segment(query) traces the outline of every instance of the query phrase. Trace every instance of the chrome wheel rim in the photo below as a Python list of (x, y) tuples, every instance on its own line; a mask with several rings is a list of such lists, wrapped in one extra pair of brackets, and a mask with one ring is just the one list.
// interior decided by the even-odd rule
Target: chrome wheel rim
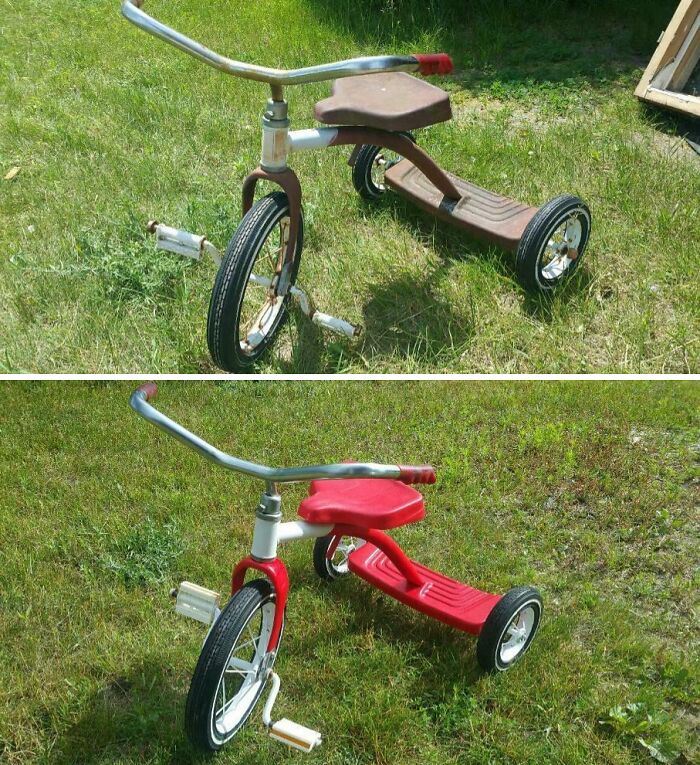
[(527, 647), (536, 625), (537, 615), (534, 604), (526, 604), (516, 613), (504, 631), (499, 644), (498, 653), (501, 665), (507, 665), (513, 662)]
[(275, 609), (275, 603), (271, 601), (264, 604), (251, 614), (238, 636), (221, 674), (215, 695), (211, 718), (211, 732), (215, 741), (222, 743), (244, 722), (258, 697), (266, 680), (266, 670), (270, 663), (265, 661), (267, 654), (267, 647), (273, 624)]
[(326, 561), (329, 572), (332, 576), (341, 576), (349, 573), (349, 558), (351, 554), (359, 545), (354, 537), (342, 537), (330, 559), (327, 558)]
[(394, 152), (386, 150), (382, 150), (377, 154), (372, 163), (370, 171), (370, 182), (381, 192), (386, 191), (385, 180), (385, 173), (402, 159), (400, 155)]
[[(285, 216), (275, 223), (267, 233), (250, 271), (240, 308), (238, 334), (241, 351), (247, 355), (253, 355), (271, 333), (283, 308), (284, 298), (276, 294), (276, 286), (283, 266), (290, 233), (290, 216)], [(278, 237), (273, 231), (278, 228)]]
[(539, 271), (542, 278), (549, 282), (561, 279), (580, 255), (580, 246), (583, 235), (583, 225), (581, 219), (581, 211), (576, 210), (572, 213), (553, 230), (540, 256), (539, 263)]

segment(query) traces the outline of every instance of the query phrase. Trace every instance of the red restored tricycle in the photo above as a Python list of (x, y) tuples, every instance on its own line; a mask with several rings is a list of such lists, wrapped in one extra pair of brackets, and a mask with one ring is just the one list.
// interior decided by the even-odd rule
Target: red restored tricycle
[[(284, 563), (276, 556), (279, 543), (314, 537), (313, 563), (318, 576), (329, 582), (351, 572), (406, 605), (462, 631), (478, 635), (477, 658), (484, 670), (506, 671), (524, 654), (537, 632), (542, 612), (542, 600), (537, 590), (528, 586), (515, 587), (502, 596), (480, 591), (409, 559), (386, 531), (424, 518), (423, 496), (409, 484), (433, 484), (437, 478), (432, 467), (350, 463), (274, 469), (225, 454), (156, 410), (150, 403), (158, 391), (153, 383), (140, 386), (132, 395), (129, 403), (141, 416), (217, 464), (266, 482), (258, 505), (250, 555), (234, 566), (230, 598), (222, 611), (218, 608), (218, 593), (184, 581), (176, 592), (176, 611), (210, 625), (192, 680), (186, 704), (186, 729), (194, 744), (206, 750), (217, 750), (230, 741), (245, 723), (270, 682), (270, 692), (261, 715), (271, 737), (298, 749), (309, 752), (322, 741), (320, 733), (286, 719), (272, 721), (271, 712), (281, 683), (273, 668), (283, 634), (289, 579)], [(282, 522), (280, 484), (310, 481), (309, 493), (297, 509), (302, 520)], [(247, 572), (259, 572), (263, 577), (245, 582)]]
[[(207, 252), (220, 264), (210, 299), (206, 339), (213, 362), (226, 371), (246, 373), (267, 350), (285, 321), (290, 299), (293, 295), (314, 323), (353, 338), (359, 331), (355, 325), (317, 310), (307, 295), (295, 285), (303, 247), (302, 185), (286, 160), (296, 152), (340, 146), (354, 146), (350, 160), (355, 188), (367, 200), (377, 199), (390, 188), (437, 217), (515, 253), (517, 277), (526, 290), (549, 293), (575, 271), (582, 260), (590, 233), (591, 215), (584, 201), (566, 193), (537, 208), (488, 191), (443, 170), (417, 143), (411, 131), (452, 119), (449, 93), (409, 74), (444, 75), (452, 71), (452, 60), (445, 54), (386, 55), (360, 58), (291, 70), (272, 69), (228, 59), (147, 15), (142, 9), (143, 0), (123, 0), (122, 12), (133, 24), (228, 74), (267, 83), (272, 90), (262, 117), (262, 148), (260, 164), (243, 182), (243, 218), (233, 235), (223, 256), (206, 238), (150, 220), (147, 230), (156, 235), (157, 248), (196, 258)], [(315, 119), (329, 127), (291, 130), (284, 90), (285, 86), (334, 80), (331, 96), (315, 104)], [(261, 178), (282, 187), (253, 204), (256, 185)]]

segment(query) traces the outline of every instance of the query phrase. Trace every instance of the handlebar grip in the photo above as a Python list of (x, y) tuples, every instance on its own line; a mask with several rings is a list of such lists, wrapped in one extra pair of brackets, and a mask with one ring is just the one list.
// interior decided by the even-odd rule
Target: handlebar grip
[(156, 398), (158, 390), (156, 383), (150, 382), (143, 384), (136, 389), (135, 393), (144, 393), (145, 401), (150, 401)]
[(398, 480), (406, 484), (434, 484), (436, 481), (436, 474), (434, 468), (430, 465), (422, 465), (418, 466), (399, 466), (400, 473)]
[(453, 63), (450, 56), (443, 53), (437, 54), (412, 54), (415, 59), (419, 62), (419, 66), (418, 71), (424, 75), (445, 75), (453, 72)]

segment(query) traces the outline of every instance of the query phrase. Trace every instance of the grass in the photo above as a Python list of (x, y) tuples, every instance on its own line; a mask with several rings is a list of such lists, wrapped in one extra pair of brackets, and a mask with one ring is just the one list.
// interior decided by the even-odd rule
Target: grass
[[(162, 383), (159, 403), (164, 411), (229, 452), (270, 464), (299, 464), (351, 458), (436, 464), (439, 481), (426, 489), (427, 519), (394, 533), (413, 558), (492, 592), (529, 582), (542, 590), (546, 614), (540, 634), (524, 661), (505, 676), (484, 676), (477, 670), (474, 640), (401, 606), (353, 577), (327, 586), (312, 571), (310, 542), (283, 549), (292, 582), (283, 650), (277, 665), (283, 680), (277, 713), (323, 731), (325, 744), (303, 761), (335, 765), (604, 764), (699, 763), (697, 725), (700, 703), (697, 604), (699, 406), (697, 385), (681, 383), (418, 383)], [(184, 577), (225, 592), (233, 563), (249, 550), (258, 483), (223, 472), (140, 420), (126, 405), (132, 383), (62, 383), (4, 383), (0, 388), (3, 417), (0, 447), (0, 761), (7, 764), (202, 763), (183, 737), (184, 700), (204, 632), (201, 626), (175, 615), (167, 594)], [(301, 762), (301, 757), (264, 737), (259, 713), (217, 762), (235, 764)], [(290, 519), (305, 487), (285, 489), (285, 516)]]
[[(585, 197), (593, 210), (594, 230), (587, 263), (573, 283), (548, 303), (526, 297), (515, 283), (512, 257), (435, 222), (394, 196), (368, 207), (353, 193), (344, 151), (328, 151), (293, 158), (304, 188), (307, 237), (299, 280), (324, 310), (365, 326), (363, 338), (352, 342), (325, 335), (297, 314), (261, 372), (698, 372), (698, 253), (700, 249), (700, 162), (681, 138), (693, 127), (662, 111), (646, 109), (633, 98), (633, 88), (676, 4), (675, 0), (599, 3), (426, 0), (270, 0), (248, 3), (151, 0), (148, 10), (215, 48), (248, 61), (290, 67), (363, 54), (447, 49), (455, 58), (456, 72), (439, 83), (452, 93), (455, 121), (422, 132), (418, 140), (445, 166), (479, 184), (537, 205), (567, 190)], [(0, 135), (0, 168), (20, 167), (13, 181), (0, 181), (0, 370), (7, 372), (212, 372), (205, 341), (205, 321), (214, 268), (155, 251), (141, 230), (150, 216), (207, 234), (223, 248), (240, 218), (239, 183), (259, 158), (259, 118), (266, 94), (263, 86), (229, 78), (143, 34), (120, 18), (117, 0), (2, 0), (2, 79), (4, 110)], [(294, 126), (310, 125), (313, 102), (328, 93), (326, 84), (289, 90)]]

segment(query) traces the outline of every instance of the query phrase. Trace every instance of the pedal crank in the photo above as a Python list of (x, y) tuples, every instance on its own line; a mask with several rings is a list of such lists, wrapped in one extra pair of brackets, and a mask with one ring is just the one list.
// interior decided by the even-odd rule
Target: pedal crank
[[(308, 295), (303, 290), (293, 285), (290, 289), (291, 295), (297, 300), (303, 313), (309, 317), (313, 323), (326, 328), (335, 333), (344, 335), (350, 338), (357, 337), (361, 332), (361, 327), (353, 325), (346, 321), (332, 316), (322, 312), (317, 309)], [(249, 281), (269, 289), (272, 285), (272, 281), (266, 277), (251, 273), (249, 277)]]

